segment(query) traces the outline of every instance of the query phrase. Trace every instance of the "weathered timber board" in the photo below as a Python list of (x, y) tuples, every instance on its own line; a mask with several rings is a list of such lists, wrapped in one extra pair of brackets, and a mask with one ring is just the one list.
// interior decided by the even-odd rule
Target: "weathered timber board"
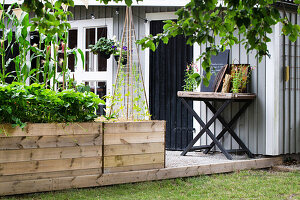
[(254, 99), (256, 98), (256, 94), (250, 93), (238, 93), (236, 94), (232, 93), (228, 93), (210, 92), (194, 92), (182, 91), (178, 91), (177, 94), (178, 97), (189, 98), (197, 100), (198, 99), (208, 100), (208, 99), (212, 100), (213, 99), (221, 99), (219, 100), (233, 99), (237, 100), (239, 99), (243, 100), (248, 99)]
[(91, 168), (89, 169), (70, 170), (60, 171), (49, 172), (33, 173), (26, 174), (10, 175), (0, 176), (0, 182), (6, 182), (17, 181), (28, 180), (45, 179), (63, 177), (70, 177), (88, 175), (93, 175), (97, 174), (101, 175), (102, 173), (102, 168), (97, 168), (93, 169)]
[(122, 144), (126, 144), (145, 143), (149, 143), (153, 142), (158, 143), (162, 143), (164, 142), (165, 132), (155, 132), (143, 133), (135, 132), (133, 133), (118, 133), (104, 134), (104, 145)]
[(145, 132), (149, 133), (154, 132), (163, 132), (166, 130), (165, 127), (165, 121), (142, 121), (138, 122), (121, 122), (105, 123), (104, 126), (105, 127), (104, 130), (105, 134), (127, 133), (132, 133), (139, 132), (137, 133)]
[(138, 154), (157, 153), (164, 152), (164, 143), (158, 143), (152, 142), (154, 143), (146, 143), (128, 144), (124, 144), (108, 145), (104, 145), (104, 152), (105, 156), (120, 155), (131, 155)]
[(59, 159), (71, 158), (90, 157), (95, 157), (102, 156), (102, 145), (97, 145), (99, 146), (83, 146), (69, 147), (47, 148), (24, 149), (14, 150), (0, 150), (0, 163), (13, 162), (34, 161), (44, 160)]
[(11, 124), (1, 124), (0, 127), (2, 131), (2, 134), (0, 134), (0, 137), (5, 137), (10, 136), (8, 137), (19, 136), (40, 136), (67, 135), (71, 135), (86, 134), (84, 135), (93, 134), (101, 134), (103, 129), (102, 126), (103, 123), (91, 122), (87, 123), (67, 123), (69, 124), (63, 123), (33, 123), (35, 124), (28, 123), (25, 127), (23, 131), (20, 127), (13, 128), (12, 129)]
[(97, 168), (101, 168), (102, 166), (102, 156), (98, 157), (78, 158), (59, 159), (53, 160), (31, 161), (21, 162), (17, 162), (1, 163), (0, 166), (0, 175), (6, 175), (23, 174), (32, 173), (47, 172), (51, 172), (69, 170), (82, 169)]
[(282, 157), (273, 157), (275, 158), (252, 159), (253, 160), (236, 161), (225, 163), (211, 164), (195, 166), (185, 167), (170, 168), (146, 170), (126, 172), (119, 172), (113, 173), (78, 176), (64, 177), (44, 179), (35, 180), (17, 181), (4, 182), (0, 183), (0, 195), (7, 195), (27, 193), (47, 191), (60, 190), (72, 188), (79, 188), (101, 186), (128, 183), (148, 181), (168, 179), (182, 177), (186, 177), (197, 176), (207, 174), (225, 173), (239, 170), (268, 168), (282, 163)]
[(102, 145), (102, 134), (95, 134), (93, 135), (72, 135), (50, 136), (32, 136), (24, 137), (26, 136), (8, 137), (4, 137), (0, 138), (0, 150), (17, 149), (41, 148), (62, 147), (86, 146), (97, 145)]
[(104, 173), (109, 173), (122, 172), (137, 171), (142, 170), (159, 169), (164, 168), (164, 164), (163, 162), (161, 163), (148, 164), (138, 165), (134, 165), (118, 167), (105, 167), (104, 169)]
[(147, 164), (164, 163), (164, 152), (160, 153), (151, 153), (147, 154), (129, 155), (123, 155), (109, 156), (105, 156), (104, 159), (104, 168), (109, 167), (119, 167), (123, 166), (142, 165)]
[(108, 123), (104, 123), (104, 130), (103, 135), (104, 139), (103, 160), (103, 169), (104, 173), (126, 171), (160, 168), (164, 168), (165, 158), (165, 135), (166, 125), (165, 121), (146, 121), (144, 122), (130, 122)]

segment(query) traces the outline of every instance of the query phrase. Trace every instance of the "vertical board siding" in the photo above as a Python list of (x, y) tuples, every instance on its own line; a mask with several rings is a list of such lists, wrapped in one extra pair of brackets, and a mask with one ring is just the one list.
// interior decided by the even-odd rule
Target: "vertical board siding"
[[(282, 63), (281, 68), (283, 73), (282, 82), (282, 87), (280, 88), (281, 96), (281, 101), (280, 108), (281, 112), (280, 137), (280, 145), (279, 149), (281, 154), (300, 153), (300, 88), (300, 41), (299, 39), (294, 43), (290, 41), (287, 36), (281, 36), (280, 44), (281, 56)], [(291, 12), (286, 14), (289, 20), (294, 24), (300, 24), (300, 16), (296, 13)], [(289, 68), (288, 75), (286, 70), (287, 66)], [(286, 80), (286, 76), (290, 77)]]
[[(73, 18), (69, 18), (70, 21), (75, 20), (82, 20), (91, 19), (92, 15), (94, 15), (95, 19), (102, 18), (113, 18), (113, 34), (120, 40), (122, 36), (125, 16), (125, 12), (126, 6), (89, 6), (87, 10), (85, 6), (76, 6), (68, 8), (73, 14)], [(134, 23), (135, 30), (137, 39), (142, 39), (145, 35), (145, 21), (146, 13), (161, 12), (167, 12), (176, 11), (177, 7), (170, 7), (166, 8), (158, 7), (147, 7), (137, 6), (132, 8)], [(140, 60), (143, 72), (144, 71), (145, 63), (144, 59), (145, 55), (144, 51), (140, 51)], [(117, 65), (114, 60), (113, 65), (113, 77), (116, 77)], [(117, 10), (118, 12), (120, 14), (117, 14)]]
[[(253, 52), (247, 54), (246, 51), (242, 45), (234, 45), (230, 50), (230, 63), (239, 64), (246, 64), (248, 63), (257, 68), (252, 72), (250, 87), (251, 92), (255, 93), (258, 95), (256, 100), (251, 104), (247, 110), (232, 127), (237, 134), (251, 151), (256, 154), (265, 154), (265, 140), (266, 136), (265, 134), (266, 128), (265, 121), (266, 115), (265, 111), (266, 95), (265, 97), (266, 89), (265, 90), (266, 84), (265, 78), (266, 74), (265, 64), (265, 60), (264, 58), (260, 64), (257, 58), (255, 58), (255, 53)], [(243, 105), (243, 103), (234, 103), (226, 109), (223, 113), (224, 118), (229, 122), (231, 119), (238, 111)], [(233, 138), (227, 133), (226, 133), (224, 138), (221, 141), (226, 149), (239, 149), (239, 146)], [(200, 115), (202, 119), (207, 122), (212, 116), (212, 113), (206, 108), (205, 104), (201, 103), (200, 111)], [(215, 122), (210, 129), (215, 135), (219, 133), (223, 128), (223, 127), (219, 122)], [(202, 145), (206, 145), (210, 143), (211, 139), (205, 135), (201, 136), (200, 143)], [(204, 52), (206, 47), (200, 46), (200, 53)], [(242, 36), (237, 35), (238, 38)]]
[[(300, 42), (299, 38), (295, 43), (290, 43), (287, 37), (283, 36), (280, 39), (281, 65), (275, 67), (280, 67), (281, 72), (280, 83), (280, 123), (279, 154), (300, 153)], [(265, 154), (266, 150), (266, 104), (269, 102), (266, 102), (266, 58), (259, 62), (255, 55), (254, 51), (248, 54), (242, 45), (236, 45), (231, 48), (230, 59), (230, 63), (248, 63), (256, 68), (252, 73), (250, 87), (250, 91), (257, 94), (257, 98), (250, 106), (244, 114), (233, 127), (236, 132), (253, 153), (258, 154)], [(91, 19), (91, 13), (97, 18), (113, 18), (113, 28), (114, 34), (120, 39), (122, 35), (125, 12), (125, 7), (107, 6), (89, 6), (88, 10), (83, 6), (77, 6), (69, 9), (74, 15), (72, 20)], [(168, 12), (175, 11), (177, 7), (133, 7), (133, 11), (134, 23), (137, 39), (140, 39), (145, 36), (145, 25), (144, 21), (146, 13), (163, 12)], [(230, 120), (242, 105), (238, 103), (227, 108), (223, 114), (226, 120)], [(221, 140), (226, 149), (239, 148), (236, 142), (226, 133), (224, 138)], [(200, 115), (205, 123), (211, 118), (212, 114), (206, 107), (204, 103), (200, 103)], [(292, 22), (296, 24), (300, 24), (300, 16), (295, 13), (287, 13), (287, 15)], [(223, 127), (218, 121), (209, 128), (215, 134), (221, 131)], [(204, 134), (197, 144), (208, 144), (212, 140)], [(284, 79), (285, 66), (289, 66), (290, 80), (285, 83)], [(144, 56), (144, 52), (140, 50), (140, 58), (143, 69), (145, 64)], [(200, 45), (200, 53), (205, 52), (206, 45)], [(115, 75), (117, 66), (115, 62), (113, 64), (113, 78)], [(178, 109), (181, 109), (181, 105), (177, 105)], [(119, 15), (115, 14), (118, 9)], [(171, 56), (166, 54), (161, 56)]]
[[(280, 66), (273, 66), (281, 68), (282, 73), (281, 77), (278, 81), (282, 82), (280, 90), (281, 99), (279, 100), (280, 108), (280, 123), (279, 154), (300, 153), (300, 42), (299, 38), (295, 43), (290, 42), (286, 36), (282, 36), (280, 39), (280, 50), (282, 57)], [(251, 52), (248, 55), (242, 45), (236, 45), (231, 48), (230, 57), (230, 63), (239, 64), (248, 63), (256, 68), (252, 73), (250, 85), (250, 91), (257, 94), (257, 98), (235, 124), (233, 128), (238, 135), (254, 154), (266, 154), (266, 103), (266, 89), (267, 85), (266, 80), (266, 58), (263, 58), (261, 62), (255, 57), (255, 51)], [(234, 103), (231, 108), (224, 111), (223, 114), (224, 118), (229, 121), (239, 109), (242, 105), (242, 103)], [(226, 133), (224, 138), (221, 141), (226, 149), (234, 149), (239, 148), (238, 144)], [(205, 105), (201, 103), (200, 110), (200, 115), (202, 119), (207, 122), (211, 118), (212, 114), (207, 109)], [(300, 24), (300, 16), (295, 13), (286, 13), (293, 24)], [(219, 133), (223, 126), (219, 123), (214, 123), (209, 130)], [(210, 143), (210, 139), (205, 135), (200, 138), (200, 144), (203, 145)], [(285, 75), (285, 66), (289, 66), (289, 81), (284, 81)], [(200, 53), (204, 52), (206, 47), (200, 46)], [(236, 35), (241, 39), (242, 39), (240, 35)]]

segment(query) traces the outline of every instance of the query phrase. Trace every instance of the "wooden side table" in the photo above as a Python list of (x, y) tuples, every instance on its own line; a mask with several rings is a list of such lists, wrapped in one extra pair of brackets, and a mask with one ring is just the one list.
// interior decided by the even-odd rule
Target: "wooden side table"
[[(226, 157), (227, 159), (232, 160), (232, 157), (219, 141), (225, 134), (228, 130), (229, 133), (246, 153), (250, 158), (254, 158), (254, 156), (234, 131), (231, 127), (246, 110), (248, 107), (256, 97), (256, 94), (248, 93), (240, 93), (236, 94), (230, 93), (201, 92), (192, 92), (178, 91), (177, 95), (188, 110), (198, 122), (202, 128), (202, 129), (192, 141), (188, 145), (181, 154), (183, 157), (188, 152), (203, 149), (205, 149), (204, 153), (207, 153), (216, 145)], [(187, 102), (187, 100), (198, 101), (203, 101), (206, 105), (212, 112), (214, 114), (212, 118), (205, 124), (200, 117)], [(245, 103), (231, 120), (228, 122), (220, 115), (228, 105), (233, 102), (245, 102)], [(225, 128), (215, 137), (213, 133), (209, 129), (212, 123), (218, 119)], [(205, 132), (211, 138), (213, 142), (209, 145), (195, 146), (194, 145), (200, 138)], [(224, 103), (218, 108), (214, 107), (210, 102), (214, 102), (215, 101), (220, 101)]]

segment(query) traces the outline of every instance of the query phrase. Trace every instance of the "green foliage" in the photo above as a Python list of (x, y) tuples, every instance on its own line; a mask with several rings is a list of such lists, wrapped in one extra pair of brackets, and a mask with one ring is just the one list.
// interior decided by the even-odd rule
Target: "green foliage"
[(198, 68), (196, 64), (192, 63), (193, 64), (187, 65), (185, 72), (185, 80), (184, 78), (185, 85), (183, 86), (183, 90), (186, 91), (194, 91), (200, 84), (201, 80), (200, 76), (198, 72)]
[[(138, 41), (143, 49), (148, 48), (154, 51), (158, 45), (161, 39), (166, 44), (169, 39), (178, 35), (183, 34), (187, 37), (187, 44), (192, 45), (197, 42), (200, 45), (206, 44), (206, 48), (198, 59), (203, 58), (202, 67), (206, 72), (210, 72), (211, 56), (223, 51), (227, 48), (231, 48), (234, 44), (242, 44), (248, 53), (254, 49), (256, 54), (260, 61), (265, 55), (270, 56), (267, 47), (267, 43), (271, 41), (267, 34), (273, 32), (272, 26), (278, 23), (282, 23), (282, 31), (293, 43), (300, 35), (300, 26), (292, 24), (286, 16), (281, 16), (278, 9), (272, 5), (278, 1), (274, 0), (263, 1), (259, 0), (248, 0), (244, 1), (226, 0), (221, 3), (217, 0), (209, 0), (205, 1), (197, 0), (190, 0), (190, 2), (176, 12), (178, 18), (177, 22), (169, 20), (165, 22), (163, 33), (157, 34), (156, 36), (150, 35)], [(203, 83), (208, 85), (211, 73), (207, 73)], [(294, 2), (299, 5), (300, 1), (298, 0)], [(216, 37), (222, 38), (217, 42)], [(242, 37), (236, 36), (238, 32)], [(300, 9), (298, 10), (300, 14)]]
[(57, 122), (82, 122), (91, 121), (96, 118), (95, 111), (98, 107), (98, 103), (105, 103), (104, 101), (98, 98), (98, 96), (91, 92), (76, 92), (71, 89), (58, 92), (44, 88), (44, 86), (36, 83), (29, 86), (15, 82), (9, 85), (0, 84), (0, 123), (10, 123), (14, 126), (20, 126), (22, 129), (26, 124), (26, 122), (40, 123)]
[(252, 72), (254, 69), (255, 68), (247, 65), (235, 65), (233, 66), (232, 65), (231, 74), (232, 92), (234, 93), (238, 93), (242, 92), (247, 89), (246, 88), (247, 84), (249, 83)]
[(104, 37), (102, 37), (94, 44), (96, 45), (89, 45), (89, 48), (91, 48), (91, 50), (94, 54), (98, 54), (101, 53), (106, 55), (110, 55), (114, 53), (115, 51), (114, 47), (115, 43), (112, 39), (108, 39)]
[[(98, 0), (96, 1), (100, 1), (100, 3), (104, 3), (107, 4), (110, 2), (117, 2), (115, 3), (123, 2), (123, 0)], [(131, 6), (133, 2), (132, 0), (124, 0), (124, 1), (127, 6)], [(142, 0), (136, 0), (137, 4), (139, 1), (144, 1)]]

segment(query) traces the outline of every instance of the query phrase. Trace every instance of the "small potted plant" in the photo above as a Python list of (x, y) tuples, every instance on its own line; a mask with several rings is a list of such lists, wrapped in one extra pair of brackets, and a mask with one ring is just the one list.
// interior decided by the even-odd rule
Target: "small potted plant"
[(122, 51), (122, 55), (121, 62), (124, 66), (125, 65), (127, 64), (127, 50), (128, 50), (126, 46), (123, 46), (122, 48), (119, 45), (113, 46), (114, 50), (114, 54), (113, 52), (116, 62), (119, 62), (120, 56)]
[(201, 79), (201, 78), (198, 72), (199, 72), (197, 65), (194, 63), (190, 63), (192, 64), (187, 65), (185, 72), (185, 80), (184, 78), (185, 85), (183, 86), (183, 90), (186, 91), (193, 91), (200, 85)]
[(231, 65), (231, 75), (232, 89), (231, 89), (233, 93), (242, 93), (247, 92), (247, 85), (250, 79), (251, 73), (254, 68), (252, 67), (248, 64), (235, 64)]
[(107, 59), (109, 59), (112, 53), (113, 54), (115, 50), (113, 47), (114, 45), (115, 47), (115, 41), (111, 39), (108, 39), (104, 37), (102, 37), (94, 44), (96, 45), (89, 45), (89, 48), (91, 48), (91, 52), (95, 53), (93, 54), (98, 54), (103, 57)]

